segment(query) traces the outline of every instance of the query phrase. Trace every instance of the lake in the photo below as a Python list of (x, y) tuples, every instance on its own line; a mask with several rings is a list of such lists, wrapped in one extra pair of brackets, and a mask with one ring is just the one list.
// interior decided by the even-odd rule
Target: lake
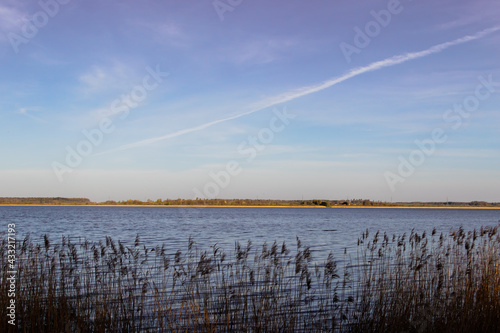
[(249, 207), (69, 207), (1, 206), (0, 211), (0, 220), (5, 227), (1, 234), (5, 234), (8, 223), (16, 223), (17, 240), (23, 239), (28, 233), (37, 242), (46, 233), (52, 241), (60, 241), (62, 235), (69, 236), (73, 239), (83, 237), (91, 241), (100, 241), (110, 236), (125, 243), (132, 243), (137, 235), (147, 244), (154, 246), (164, 243), (170, 252), (185, 248), (190, 235), (199, 249), (207, 249), (216, 243), (226, 250), (233, 251), (235, 240), (245, 244), (250, 239), (256, 246), (276, 241), (280, 243), (284, 241), (290, 246), (295, 246), (297, 235), (304, 245), (310, 246), (316, 259), (325, 258), (328, 253), (333, 250), (335, 254), (343, 254), (345, 248), (351, 249), (356, 247), (357, 240), (365, 230), (386, 232), (388, 235), (408, 233), (413, 229), (418, 232), (435, 230), (446, 233), (461, 226), (466, 230), (487, 226), (496, 226), (500, 219), (500, 210), (490, 209), (419, 209), (403, 208), (271, 208)]
[[(437, 312), (443, 322), (453, 323), (457, 310), (452, 308), (467, 295), (479, 295), (467, 310), (469, 328), (481, 324), (485, 332), (498, 327), (498, 295), (500, 239), (497, 228), (490, 228), (480, 233), (460, 234), (440, 240), (439, 233), (462, 228), (466, 230), (498, 226), (500, 210), (463, 209), (327, 208), (173, 207), (66, 207), (2, 206), (0, 210), (0, 220), (3, 224), (0, 263), (4, 273), (0, 277), (0, 285), (10, 285), (15, 295), (16, 315), (23, 328), (32, 331), (44, 319), (49, 331), (219, 331), (317, 332), (364, 330), (371, 325), (381, 325), (379, 331), (387, 331), (386, 315), (405, 325), (407, 331), (433, 322)], [(16, 232), (17, 273), (6, 273), (13, 264), (7, 258), (7, 226), (14, 223)], [(414, 234), (405, 241), (400, 238), (390, 241), (392, 235), (426, 231), (430, 234), (434, 228), (439, 234), (425, 238)], [(421, 304), (412, 302), (417, 298), (432, 304), (423, 315)], [(358, 239), (367, 228), (371, 234), (361, 246), (357, 246)], [(8, 298), (0, 298), (0, 312), (5, 317)], [(414, 306), (399, 319), (401, 304)], [(390, 236), (370, 241), (377, 230)], [(482, 317), (486, 312), (489, 320), (473, 323), (472, 319)], [(296, 248), (297, 236), (305, 247)], [(195, 242), (195, 248), (188, 246), (190, 236)], [(245, 247), (249, 239), (254, 244), (253, 249)], [(486, 286), (480, 292), (470, 286)], [(235, 250), (235, 242), (241, 242), (243, 247)], [(29, 234), (32, 242), (21, 242)], [(284, 240), (291, 251), (280, 245)], [(63, 236), (71, 238), (71, 242), (61, 240)], [(42, 235), (48, 235), (50, 242), (44, 240)], [(142, 241), (136, 243), (137, 234)]]

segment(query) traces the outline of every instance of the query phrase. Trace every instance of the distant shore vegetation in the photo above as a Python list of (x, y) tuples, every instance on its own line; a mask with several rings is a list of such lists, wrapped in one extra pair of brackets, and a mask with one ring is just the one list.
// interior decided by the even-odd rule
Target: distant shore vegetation
[(304, 200), (282, 200), (260, 199), (183, 199), (179, 198), (175, 199), (159, 199), (153, 200), (149, 199), (144, 201), (132, 199), (121, 201), (110, 200), (102, 202), (93, 202), (87, 198), (40, 197), (0, 197), (0, 205), (106, 205), (129, 206), (247, 206), (251, 207), (256, 206), (297, 207), (341, 207), (345, 206), (360, 207), (435, 207), (468, 207), (472, 208), (483, 207), (500, 207), (500, 203), (492, 203), (484, 201), (458, 202), (394, 202), (374, 201), (366, 199), (338, 200), (324, 200), (320, 199)]

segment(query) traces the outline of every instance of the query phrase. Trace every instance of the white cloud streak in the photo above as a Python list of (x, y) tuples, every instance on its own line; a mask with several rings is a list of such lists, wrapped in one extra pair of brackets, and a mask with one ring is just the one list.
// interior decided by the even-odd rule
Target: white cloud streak
[(46, 122), (46, 121), (42, 119), (31, 114), (32, 111), (40, 111), (40, 108), (36, 107), (31, 107), (33, 108), (21, 108), (15, 113), (26, 116), (32, 119), (36, 120), (40, 122)]
[(447, 42), (433, 46), (425, 50), (398, 55), (379, 61), (374, 62), (366, 66), (355, 68), (340, 76), (335, 77), (317, 85), (309, 86), (287, 92), (262, 101), (252, 106), (250, 111), (245, 112), (224, 118), (212, 121), (201, 125), (185, 129), (161, 136), (151, 138), (120, 146), (112, 150), (100, 153), (95, 155), (106, 154), (112, 152), (121, 151), (147, 145), (205, 129), (214, 125), (239, 118), (276, 105), (287, 102), (311, 94), (318, 92), (333, 86), (349, 79), (365, 73), (400, 64), (416, 59), (439, 53), (451, 47), (479, 39), (500, 30), (500, 26), (496, 26), (480, 31), (473, 35), (469, 35)]

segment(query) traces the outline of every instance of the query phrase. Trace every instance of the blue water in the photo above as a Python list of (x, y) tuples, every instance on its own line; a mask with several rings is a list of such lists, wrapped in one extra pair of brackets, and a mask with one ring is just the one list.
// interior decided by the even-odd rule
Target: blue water
[(0, 210), (0, 224), (2, 237), (6, 237), (7, 223), (16, 223), (17, 238), (22, 239), (28, 234), (37, 242), (46, 233), (52, 241), (59, 241), (62, 235), (69, 236), (73, 239), (85, 238), (91, 241), (104, 240), (106, 235), (127, 243), (132, 243), (137, 235), (148, 245), (155, 246), (164, 243), (171, 253), (186, 247), (190, 235), (199, 249), (207, 249), (216, 243), (227, 250), (232, 250), (236, 241), (246, 244), (249, 239), (257, 246), (276, 241), (280, 243), (284, 241), (290, 246), (295, 246), (297, 235), (303, 244), (311, 247), (316, 256), (324, 258), (331, 251), (338, 254), (356, 247), (358, 237), (368, 228), (372, 233), (378, 230), (389, 235), (407, 233), (414, 229), (418, 232), (435, 230), (446, 233), (461, 226), (468, 230), (485, 226), (497, 226), (500, 219), (500, 210), (446, 209), (422, 209), (344, 208), (340, 209), (290, 208), (158, 207), (16, 207), (2, 206)]

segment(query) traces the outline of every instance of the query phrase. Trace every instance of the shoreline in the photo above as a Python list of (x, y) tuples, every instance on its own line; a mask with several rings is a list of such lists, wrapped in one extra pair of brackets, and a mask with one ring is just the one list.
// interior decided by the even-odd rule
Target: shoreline
[(500, 209), (500, 207), (488, 207), (448, 206), (334, 206), (330, 207), (320, 206), (300, 206), (296, 205), (290, 206), (283, 206), (275, 205), (277, 206), (265, 205), (260, 206), (244, 205), (117, 205), (95, 204), (82, 205), (46, 204), (0, 204), (0, 207), (9, 207), (7, 206), (16, 207), (135, 207), (133, 208), (142, 207), (155, 207), (159, 208), (178, 207), (183, 207), (187, 208), (191, 207), (198, 208), (206, 208), (210, 207), (219, 208), (232, 208), (230, 207), (239, 208), (317, 208), (324, 209), (322, 208), (339, 209), (367, 209), (371, 208), (382, 209)]

